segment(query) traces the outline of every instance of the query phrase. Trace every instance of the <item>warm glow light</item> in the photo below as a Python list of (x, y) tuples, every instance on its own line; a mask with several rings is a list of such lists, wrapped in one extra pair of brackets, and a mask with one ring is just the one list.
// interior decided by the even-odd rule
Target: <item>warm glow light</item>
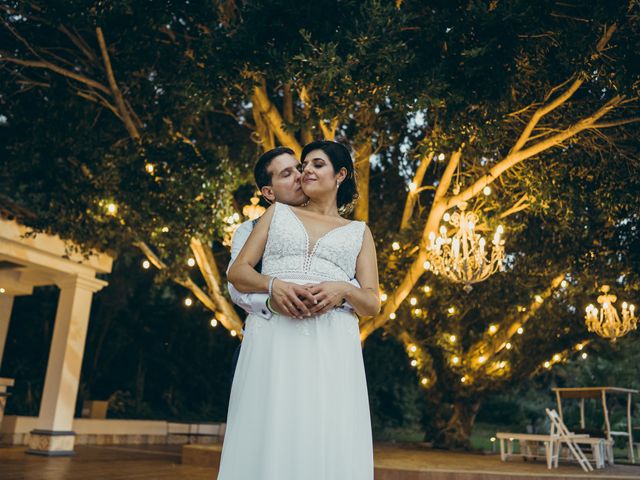
[(231, 330), (230, 333), (230, 335), (234, 337), (237, 336), (237, 332), (235, 330)]
[(460, 379), (461, 383), (466, 383), (467, 379), (465, 375), (464, 377), (463, 377)]
[(195, 266), (196, 262), (194, 258), (189, 258), (187, 261), (188, 266), (191, 267)]
[(444, 153), (440, 153), (438, 156), (438, 160), (440, 161), (444, 161), (445, 158), (445, 154)]
[(415, 345), (411, 345), (409, 348), (410, 351), (415, 353), (417, 351), (417, 347)]
[(451, 343), (455, 343), (457, 339), (456, 335), (450, 335), (449, 340)]
[(486, 357), (484, 356), (480, 356), (478, 359), (478, 363), (482, 364), (486, 362)]
[(412, 193), (413, 192), (417, 189), (417, 185), (413, 182), (410, 182), (409, 185), (409, 189)]
[(491, 187), (487, 185), (483, 189), (483, 194), (487, 196), (491, 194)]
[(521, 327), (520, 326), (517, 330), (517, 333), (520, 335), (522, 335), (524, 331), (525, 330)]
[(187, 297), (184, 301), (185, 306), (189, 307), (192, 306), (193, 302), (193, 300), (191, 298)]
[(491, 437), (490, 440), (492, 443), (495, 442), (496, 442), (496, 437)]
[(5, 288), (1, 287), (0, 288), (0, 294), (4, 294), (6, 292)]
[(427, 294), (431, 292), (431, 288), (429, 286), (425, 285), (423, 288), (424, 293)]
[(506, 343), (505, 347), (508, 351), (509, 350), (512, 348), (512, 345), (509, 341), (508, 343)]
[(451, 219), (451, 216), (449, 212), (446, 212), (443, 216), (443, 220), (447, 222)]
[(554, 354), (553, 359), (554, 362), (556, 362), (560, 361), (561, 357), (559, 354)]
[(575, 348), (579, 351), (583, 350), (584, 346), (583, 344), (577, 344)]
[(562, 280), (561, 285), (562, 288), (566, 288), (568, 284), (569, 283), (565, 280)]
[(169, 228), (165, 226), (166, 227), (162, 227), (161, 231), (164, 233), (165, 233), (169, 232)]
[(448, 308), (448, 313), (450, 314), (454, 314), (455, 312), (455, 307), (452, 306)]
[(535, 297), (535, 301), (538, 303), (542, 303), (543, 302), (543, 298), (539, 295), (536, 295)]
[(151, 163), (146, 163), (145, 165), (145, 169), (149, 174), (153, 174), (155, 169), (154, 165)]
[(389, 316), (390, 319), (392, 320), (396, 319), (396, 315), (393, 311)]
[(400, 246), (399, 242), (393, 242), (392, 244), (392, 248), (395, 252), (396, 251), (400, 249)]
[(214, 319), (211, 319), (210, 323), (211, 327), (216, 327), (218, 324), (218, 320), (216, 318), (212, 318)]
[(412, 367), (416, 367), (418, 363), (417, 360), (413, 359), (410, 363)]
[(144, 260), (142, 263), (142, 267), (145, 269), (149, 269), (151, 264), (150, 264), (149, 260)]
[(387, 301), (388, 297), (387, 294), (383, 293), (380, 296), (380, 300), (383, 302)]
[(428, 383), (428, 379), (426, 378), (422, 378), (421, 381), (422, 385), (427, 385)]
[(413, 307), (414, 306), (417, 304), (417, 298), (413, 297), (410, 299), (410, 303)]
[(581, 358), (584, 360), (587, 359), (588, 355), (585, 351), (584, 353), (581, 354)]
[(418, 316), (422, 314), (422, 309), (418, 308), (417, 308), (415, 309), (414, 310), (414, 314)]
[(107, 213), (111, 215), (115, 215), (117, 212), (118, 208), (116, 204), (112, 203), (108, 203), (106, 206)]
[(457, 356), (453, 356), (452, 358), (452, 362), (454, 365), (458, 365), (460, 362), (460, 358)]
[(429, 270), (431, 266), (430, 262), (429, 261), (425, 261), (423, 264), (423, 268), (426, 270)]
[(544, 363), (544, 367), (548, 369), (551, 367), (551, 363), (549, 361), (545, 361)]
[(493, 335), (494, 334), (496, 333), (498, 329), (496, 325), (491, 325), (489, 328), (489, 333)]

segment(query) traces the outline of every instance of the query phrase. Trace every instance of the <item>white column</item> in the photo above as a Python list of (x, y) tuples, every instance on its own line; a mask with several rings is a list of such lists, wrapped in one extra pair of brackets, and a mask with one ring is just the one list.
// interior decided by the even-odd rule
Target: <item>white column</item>
[(0, 366), (1, 368), (8, 330), (15, 296), (7, 294), (0, 294)]
[(57, 282), (60, 292), (53, 334), (39, 415), (35, 430), (31, 434), (28, 453), (47, 455), (73, 455), (74, 435), (72, 428), (83, 355), (93, 293), (105, 286), (106, 282), (97, 279), (69, 276)]

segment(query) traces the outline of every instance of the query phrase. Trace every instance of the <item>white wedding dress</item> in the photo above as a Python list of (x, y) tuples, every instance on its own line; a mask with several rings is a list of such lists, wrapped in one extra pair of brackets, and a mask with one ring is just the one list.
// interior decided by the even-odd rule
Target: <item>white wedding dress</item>
[[(357, 316), (342, 310), (334, 310), (326, 314), (301, 320), (275, 314), (269, 321), (255, 315), (248, 316), (245, 326), (245, 334), (232, 386), (218, 480), (373, 480), (374, 476), (371, 428), (367, 389)], [(301, 284), (331, 280), (348, 281), (354, 277), (356, 260), (361, 248), (365, 224), (356, 221), (329, 231), (312, 246), (302, 222), (287, 205), (276, 203), (262, 262), (262, 274)]]

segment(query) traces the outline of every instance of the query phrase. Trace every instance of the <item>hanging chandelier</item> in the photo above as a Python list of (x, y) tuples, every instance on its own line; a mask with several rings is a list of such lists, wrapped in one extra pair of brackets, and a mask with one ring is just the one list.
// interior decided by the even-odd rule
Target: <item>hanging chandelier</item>
[(616, 295), (610, 294), (610, 287), (604, 284), (601, 289), (602, 294), (597, 298), (597, 302), (602, 306), (599, 308), (591, 304), (587, 306), (585, 319), (588, 330), (597, 334), (602, 337), (610, 339), (614, 341), (618, 338), (623, 336), (637, 328), (637, 318), (635, 315), (635, 306), (626, 302), (622, 302), (622, 318), (620, 318), (617, 310), (613, 305), (617, 299)]
[(462, 204), (457, 212), (450, 214), (446, 212), (442, 219), (458, 230), (449, 238), (446, 225), (441, 226), (438, 236), (432, 231), (429, 235), (429, 244), (427, 248), (427, 259), (424, 264), (425, 269), (429, 270), (436, 275), (441, 275), (456, 283), (464, 283), (464, 289), (468, 294), (472, 289), (472, 284), (482, 281), (499, 270), (503, 272), (504, 250), (504, 240), (500, 239), (504, 231), (502, 225), (498, 226), (493, 238), (491, 251), (487, 251), (486, 239), (475, 231), (479, 218), (473, 211), (465, 212), (466, 204)]

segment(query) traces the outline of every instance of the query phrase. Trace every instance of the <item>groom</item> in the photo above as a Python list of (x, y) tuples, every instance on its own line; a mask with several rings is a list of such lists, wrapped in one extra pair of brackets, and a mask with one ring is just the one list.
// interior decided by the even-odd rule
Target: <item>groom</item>
[[(278, 147), (264, 153), (258, 160), (254, 169), (255, 181), (265, 200), (270, 203), (279, 202), (294, 206), (300, 206), (308, 200), (301, 187), (301, 174), (299, 170), (300, 165), (292, 149), (285, 147)], [(316, 304), (313, 295), (305, 287), (285, 282), (274, 282), (272, 294), (268, 304), (269, 295), (265, 293), (240, 293), (232, 284), (228, 283), (229, 294), (233, 302), (249, 314), (256, 314), (268, 320), (274, 314), (288, 311), (283, 305), (284, 300), (299, 299), (295, 305), (300, 316), (311, 315), (310, 308)], [(237, 257), (252, 231), (258, 220), (250, 220), (243, 223), (236, 229), (232, 241), (230, 267)], [(233, 358), (233, 372), (239, 355), (241, 344), (239, 344)], [(344, 304), (341, 308), (352, 311), (350, 304)], [(353, 283), (360, 286), (354, 278)]]

